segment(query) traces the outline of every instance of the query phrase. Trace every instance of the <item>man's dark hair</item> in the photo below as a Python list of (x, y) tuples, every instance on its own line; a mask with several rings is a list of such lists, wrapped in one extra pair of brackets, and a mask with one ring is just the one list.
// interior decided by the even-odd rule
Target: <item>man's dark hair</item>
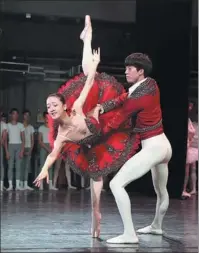
[(14, 113), (12, 112), (17, 112), (19, 115), (19, 112), (17, 108), (13, 108), (10, 110), (10, 114)]
[(125, 66), (133, 66), (138, 70), (143, 69), (144, 71), (144, 76), (147, 77), (151, 74), (152, 70), (152, 62), (149, 57), (148, 55), (141, 53), (134, 53), (126, 57), (125, 62)]
[(30, 110), (26, 109), (23, 111), (23, 115), (27, 113), (30, 115), (31, 115), (31, 114)]
[(43, 117), (45, 118), (48, 114), (48, 112), (46, 111), (43, 112)]
[(2, 118), (6, 118), (7, 116), (3, 111), (1, 115)]

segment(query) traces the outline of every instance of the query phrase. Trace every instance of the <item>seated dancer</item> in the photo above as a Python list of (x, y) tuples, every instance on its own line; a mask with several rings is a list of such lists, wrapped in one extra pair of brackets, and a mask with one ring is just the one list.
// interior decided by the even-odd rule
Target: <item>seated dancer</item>
[(116, 201), (124, 226), (124, 233), (121, 235), (106, 241), (109, 243), (121, 244), (126, 243), (138, 243), (138, 238), (136, 235), (133, 224), (131, 213), (131, 207), (130, 200), (125, 188), (128, 184), (143, 176), (151, 170), (153, 183), (157, 196), (156, 213), (153, 223), (149, 226), (138, 230), (137, 232), (147, 234), (149, 233), (162, 235), (162, 224), (164, 216), (168, 208), (169, 202), (169, 198), (167, 190), (168, 170), (168, 163), (171, 159), (172, 151), (170, 144), (164, 133), (162, 122), (162, 115), (160, 103), (160, 96), (159, 89), (155, 80), (149, 77), (148, 77), (152, 69), (152, 63), (148, 56), (141, 53), (135, 53), (130, 55), (125, 59), (126, 71), (125, 71), (127, 82), (132, 85), (129, 89), (128, 93), (122, 95), (115, 99), (108, 101), (101, 105), (103, 111), (107, 113), (109, 111), (119, 107), (123, 113), (122, 119), (120, 113), (116, 113), (106, 126), (106, 131), (110, 131), (118, 128), (123, 121), (123, 117), (133, 117), (136, 121), (134, 131), (140, 134), (142, 149), (125, 163), (110, 183), (110, 187)]
[(50, 138), (53, 149), (47, 158), (41, 172), (34, 182), (36, 186), (39, 186), (42, 180), (46, 177), (48, 183), (48, 170), (60, 155), (77, 174), (90, 176), (91, 180), (92, 216), (92, 236), (98, 237), (100, 232), (100, 221), (101, 217), (100, 208), (100, 196), (103, 184), (103, 177), (110, 173), (118, 170), (130, 157), (134, 155), (139, 145), (139, 135), (132, 133), (131, 121), (124, 118), (123, 124), (117, 129), (111, 132), (106, 131), (106, 126), (115, 113), (123, 115), (119, 108), (103, 115), (99, 115), (100, 107), (97, 105), (117, 97), (125, 91), (122, 85), (116, 81), (116, 79), (104, 73), (100, 74), (96, 72), (100, 59), (99, 51), (96, 51), (92, 54), (91, 46), (92, 32), (90, 17), (86, 15), (85, 28), (80, 37), (84, 43), (82, 64), (85, 75), (81, 74), (70, 80), (60, 88), (57, 94), (50, 95), (47, 99), (47, 107), (49, 115), (50, 133)]

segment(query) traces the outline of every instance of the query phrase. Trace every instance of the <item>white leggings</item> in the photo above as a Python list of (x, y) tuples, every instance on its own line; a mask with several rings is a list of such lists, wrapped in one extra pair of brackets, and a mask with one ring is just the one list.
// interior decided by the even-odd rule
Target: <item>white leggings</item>
[(152, 174), (153, 183), (157, 196), (157, 200), (156, 213), (153, 225), (160, 228), (162, 225), (162, 221), (168, 207), (169, 201), (167, 189), (168, 171), (168, 163), (172, 155), (172, 151), (171, 146), (165, 134), (161, 134), (142, 141), (142, 150), (135, 155), (127, 161), (112, 180), (110, 183), (110, 187), (114, 196), (122, 219), (124, 227), (124, 233), (132, 235), (132, 232), (135, 233), (131, 215), (131, 206), (129, 197), (125, 189), (126, 186), (133, 181), (141, 177), (151, 170)]

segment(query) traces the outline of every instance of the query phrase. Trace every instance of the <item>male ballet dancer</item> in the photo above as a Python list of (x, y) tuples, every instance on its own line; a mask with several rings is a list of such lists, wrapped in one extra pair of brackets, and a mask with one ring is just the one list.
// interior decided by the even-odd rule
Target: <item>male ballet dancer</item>
[[(161, 235), (163, 218), (168, 208), (169, 202), (169, 198), (167, 190), (168, 170), (168, 163), (172, 155), (172, 151), (170, 143), (164, 133), (162, 122), (162, 115), (160, 103), (160, 96), (159, 89), (155, 80), (149, 77), (152, 70), (152, 63), (147, 55), (140, 53), (135, 53), (128, 56), (125, 60), (126, 71), (125, 71), (127, 82), (132, 85), (129, 89), (128, 94), (128, 98), (124, 100), (124, 94), (119, 98), (112, 100), (102, 104), (102, 111), (106, 112), (118, 106), (123, 106), (124, 113), (128, 117), (134, 116), (136, 120), (134, 131), (140, 134), (142, 147), (141, 151), (127, 161), (112, 180), (110, 183), (110, 188), (115, 198), (124, 226), (124, 233), (121, 235), (111, 239), (107, 240), (107, 243), (123, 244), (124, 243), (138, 243), (138, 239), (134, 227), (131, 214), (131, 205), (129, 197), (125, 189), (126, 186), (133, 181), (141, 177), (151, 170), (154, 188), (157, 195), (157, 200), (155, 217), (151, 225), (138, 230), (137, 232), (147, 234), (149, 233)], [(116, 115), (113, 119), (114, 124), (110, 123), (110, 127), (118, 128), (120, 123), (119, 116)], [(118, 126), (114, 123), (118, 123)]]

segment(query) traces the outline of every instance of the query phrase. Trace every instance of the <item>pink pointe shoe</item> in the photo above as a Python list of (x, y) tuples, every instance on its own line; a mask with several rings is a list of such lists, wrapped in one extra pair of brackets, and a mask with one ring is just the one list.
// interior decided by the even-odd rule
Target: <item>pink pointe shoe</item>
[(89, 15), (86, 15), (85, 18), (85, 26), (83, 30), (80, 35), (80, 39), (84, 41), (88, 34), (89, 35), (91, 36), (89, 36), (88, 37), (88, 38), (90, 37), (91, 40), (93, 38), (91, 38), (92, 29), (91, 24), (91, 20)]
[(91, 233), (93, 238), (99, 238), (100, 236), (101, 224), (100, 226), (101, 218), (101, 213), (94, 210), (93, 209), (92, 218), (92, 226)]

